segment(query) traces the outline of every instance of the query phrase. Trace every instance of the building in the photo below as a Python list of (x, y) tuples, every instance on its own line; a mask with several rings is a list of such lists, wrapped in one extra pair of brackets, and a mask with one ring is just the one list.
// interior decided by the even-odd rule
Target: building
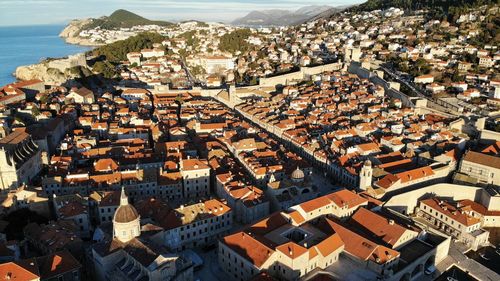
[(420, 201), (418, 215), (422, 217), (439, 229), (451, 236), (463, 242), (475, 250), (483, 246), (488, 244), (489, 232), (481, 228), (481, 219), (470, 214), (471, 211), (460, 204), (453, 204), (450, 202), (437, 198), (428, 198)]
[(82, 266), (69, 251), (64, 250), (59, 252), (45, 256), (0, 264), (0, 280), (38, 281), (53, 280), (76, 281), (80, 281)]
[(212, 74), (219, 73), (223, 72), (227, 70), (233, 70), (234, 68), (234, 64), (233, 59), (228, 57), (222, 56), (209, 56), (201, 58), (201, 62), (202, 66), (208, 74)]
[(141, 50), (141, 55), (142, 53), (143, 58), (147, 59), (148, 58), (159, 57), (164, 56), (165, 52), (163, 49), (157, 48), (153, 48), (155, 49), (145, 49)]
[(296, 211), (291, 213), (291, 215), (307, 221), (312, 220), (325, 215), (330, 215), (340, 219), (344, 219), (352, 215), (360, 206), (367, 206), (368, 200), (353, 192), (345, 189), (343, 189), (308, 201), (292, 207), (289, 209)]
[(344, 243), (336, 232), (323, 228), (321, 223), (303, 222), (296, 221), (286, 213), (276, 213), (267, 218), (248, 227), (242, 231), (229, 235), (219, 241), (218, 260), (220, 267), (234, 280), (248, 280), (264, 271), (276, 278), (287, 280), (295, 280), (318, 268), (324, 269), (337, 261), (340, 254), (344, 249)]
[(318, 189), (312, 186), (310, 175), (306, 176), (298, 166), (292, 173), (289, 178), (285, 178), (281, 180), (276, 180), (273, 173), (271, 176), (266, 193), (267, 196), (271, 202), (271, 209), (275, 211), (280, 210), (285, 210), (293, 206), (312, 199), (319, 195)]
[(94, 215), (97, 219), (95, 220), (100, 224), (108, 222), (112, 222), (113, 217), (117, 209), (120, 205), (120, 198), (121, 194), (120, 191), (114, 190), (116, 191), (94, 192), (90, 194), (89, 199), (91, 200), (91, 204), (93, 208)]
[(359, 176), (360, 177), (359, 184), (359, 190), (368, 190), (366, 189), (372, 186), (372, 184), (373, 170), (371, 161), (370, 160), (366, 160), (361, 170)]
[(54, 197), (52, 201), (58, 220), (69, 220), (74, 222), (77, 227), (79, 232), (79, 236), (83, 238), (90, 238), (92, 229), (91, 221), (89, 211), (89, 204), (88, 199), (84, 198), (77, 194), (73, 195), (69, 195), (58, 197), (54, 195)]
[(415, 77), (414, 80), (415, 83), (429, 84), (434, 82), (434, 77), (431, 75), (420, 75), (422, 76)]
[(129, 52), (131, 53), (127, 53), (127, 58), (131, 65), (132, 64), (136, 64), (138, 66), (142, 65), (141, 64), (141, 62), (142, 54), (139, 52)]
[(190, 248), (217, 244), (217, 240), (227, 234), (233, 225), (233, 214), (232, 209), (223, 203), (216, 199), (212, 199), (203, 202), (185, 206), (182, 205), (178, 208), (171, 211), (163, 218), (157, 217), (158, 223), (164, 230), (159, 234), (155, 235), (153, 239), (160, 242), (174, 252)]
[(72, 100), (74, 104), (75, 103), (80, 104), (91, 104), (95, 102), (95, 98), (93, 92), (90, 90), (84, 87), (81, 88), (72, 88), (69, 92), (66, 98)]
[(49, 199), (45, 196), (41, 195), (39, 191), (35, 190), (29, 190), (24, 185), (14, 190), (10, 191), (5, 199), (0, 205), (4, 208), (4, 212), (10, 212), (25, 208), (26, 208), (43, 216), (48, 217), (50, 216)]
[(480, 67), (489, 68), (494, 66), (495, 65), (495, 61), (492, 57), (488, 56), (480, 56), (479, 59), (479, 65)]
[(60, 220), (58, 221), (54, 221), (44, 225), (39, 225), (36, 223), (30, 223), (24, 227), (23, 231), (25, 238), (29, 245), (31, 247), (44, 254), (52, 254), (59, 251), (68, 250), (76, 257), (81, 257), (83, 253), (83, 242), (79, 236), (79, 229), (73, 220)]
[(193, 279), (192, 263), (181, 256), (168, 252), (165, 248), (155, 244), (149, 240), (141, 236), (141, 231), (140, 216), (135, 208), (130, 204), (123, 188), (122, 189), (120, 199), (120, 205), (117, 209), (113, 217), (113, 239), (103, 241), (93, 245), (92, 252), (97, 280), (149, 280), (153, 281), (166, 280), (172, 280), (187, 281)]
[(4, 192), (18, 187), (24, 183), (28, 183), (42, 170), (42, 164), (41, 153), (38, 147), (34, 142), (32, 136), (21, 130), (16, 130), (0, 140), (0, 175), (1, 181), (0, 186), (0, 190)]
[(231, 173), (224, 173), (216, 176), (216, 192), (219, 197), (225, 200), (229, 206), (233, 209), (234, 217), (236, 221), (248, 224), (266, 217), (269, 215), (270, 203), (263, 191), (256, 187), (245, 183), (233, 177)]
[(477, 180), (477, 182), (483, 184), (487, 184), (500, 185), (500, 157), (479, 152), (469, 151), (464, 156), (460, 164), (459, 172)]
[(184, 159), (180, 161), (180, 172), (182, 176), (183, 182), (183, 192), (184, 198), (196, 198), (205, 197), (209, 196), (210, 192), (210, 167), (206, 163), (201, 160), (197, 159)]

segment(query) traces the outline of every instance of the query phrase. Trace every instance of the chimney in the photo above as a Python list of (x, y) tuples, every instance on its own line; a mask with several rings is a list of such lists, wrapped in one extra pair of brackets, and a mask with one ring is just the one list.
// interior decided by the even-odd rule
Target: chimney
[(395, 221), (394, 223), (394, 220), (390, 219), (389, 221), (389, 225), (394, 225)]

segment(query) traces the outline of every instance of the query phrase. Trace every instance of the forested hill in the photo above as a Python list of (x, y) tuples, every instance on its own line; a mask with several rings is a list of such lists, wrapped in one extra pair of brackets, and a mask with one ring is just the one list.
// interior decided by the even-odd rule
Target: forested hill
[(97, 19), (93, 19), (89, 24), (84, 27), (84, 29), (91, 29), (99, 26), (104, 29), (129, 28), (138, 25), (157, 25), (164, 26), (171, 25), (171, 22), (160, 21), (156, 21), (150, 20), (133, 13), (126, 10), (121, 9), (115, 11), (109, 16), (102, 17)]

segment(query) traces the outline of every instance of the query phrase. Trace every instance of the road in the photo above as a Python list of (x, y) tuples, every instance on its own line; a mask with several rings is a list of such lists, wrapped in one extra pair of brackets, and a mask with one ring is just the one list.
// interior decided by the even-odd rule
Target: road
[(221, 281), (232, 280), (232, 278), (222, 271), (218, 263), (217, 254), (217, 248), (210, 251), (205, 252), (200, 250), (196, 250), (196, 253), (203, 259), (204, 263), (201, 269), (194, 272), (194, 280), (207, 281)]
[(410, 89), (419, 97), (424, 98), (430, 100), (429, 98), (418, 89), (416, 88), (408, 82), (402, 79), (401, 77), (394, 73), (386, 67), (380, 66), (381, 69), (388, 74), (398, 82), (405, 85), (406, 86)]

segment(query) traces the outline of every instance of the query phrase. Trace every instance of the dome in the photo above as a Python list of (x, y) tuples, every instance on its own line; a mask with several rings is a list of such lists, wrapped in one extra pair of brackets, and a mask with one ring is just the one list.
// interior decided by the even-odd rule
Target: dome
[(366, 160), (364, 163), (364, 165), (370, 167), (368, 166), (372, 166), (372, 162), (370, 160)]
[(305, 175), (304, 177), (304, 172), (297, 166), (296, 170), (291, 174), (291, 178), (294, 180), (300, 180), (304, 179)]
[(136, 220), (140, 217), (137, 211), (133, 206), (128, 203), (128, 198), (125, 193), (124, 189), (122, 188), (120, 200), (120, 205), (117, 209), (114, 215), (113, 221), (116, 223), (128, 223)]
[(121, 223), (126, 223), (131, 222), (139, 218), (139, 215), (136, 209), (131, 205), (127, 204), (128, 205), (122, 205), (118, 207), (114, 215), (114, 222)]

